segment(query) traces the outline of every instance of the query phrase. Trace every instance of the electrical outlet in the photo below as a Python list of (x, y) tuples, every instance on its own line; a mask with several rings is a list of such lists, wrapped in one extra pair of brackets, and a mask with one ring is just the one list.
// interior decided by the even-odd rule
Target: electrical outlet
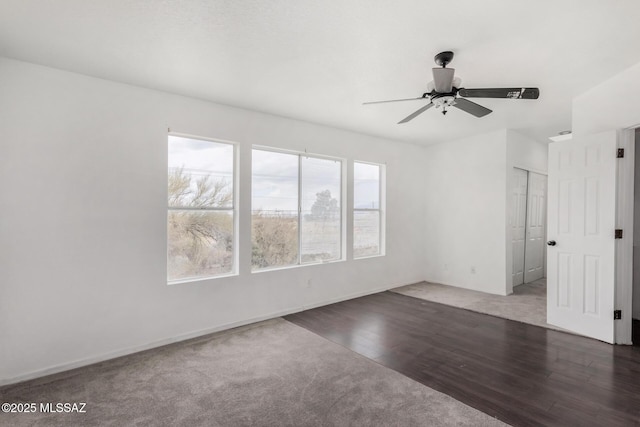
[(475, 266), (471, 266), (470, 270), (471, 274), (476, 274), (476, 268)]

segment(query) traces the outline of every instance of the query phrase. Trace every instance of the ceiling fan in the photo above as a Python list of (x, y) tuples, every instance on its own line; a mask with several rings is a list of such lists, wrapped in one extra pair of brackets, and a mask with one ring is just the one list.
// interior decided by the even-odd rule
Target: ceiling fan
[(494, 88), (472, 89), (460, 88), (461, 80), (454, 76), (455, 69), (445, 67), (453, 60), (454, 52), (446, 51), (436, 55), (434, 59), (439, 68), (432, 68), (433, 80), (427, 86), (427, 92), (416, 98), (411, 98), (369, 102), (362, 103), (363, 105), (416, 100), (427, 100), (431, 101), (402, 120), (398, 124), (406, 123), (432, 107), (442, 108), (442, 114), (447, 114), (447, 108), (452, 106), (478, 117), (483, 117), (493, 111), (465, 98), (497, 98), (520, 99), (537, 99), (539, 95), (539, 88)]

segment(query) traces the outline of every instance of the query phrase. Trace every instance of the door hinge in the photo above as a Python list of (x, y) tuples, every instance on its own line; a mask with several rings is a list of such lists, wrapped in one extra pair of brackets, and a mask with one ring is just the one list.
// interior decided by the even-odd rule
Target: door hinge
[(616, 229), (615, 232), (615, 239), (622, 239), (623, 237), (623, 230), (621, 229)]
[(617, 151), (617, 158), (624, 158), (624, 152), (625, 152), (624, 148), (618, 148)]
[(614, 310), (614, 320), (620, 320), (622, 315), (622, 311), (620, 310)]

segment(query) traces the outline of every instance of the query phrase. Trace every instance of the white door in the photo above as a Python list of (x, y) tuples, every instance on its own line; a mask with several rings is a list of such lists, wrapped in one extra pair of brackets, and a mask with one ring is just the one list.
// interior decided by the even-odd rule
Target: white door
[(547, 311), (548, 323), (610, 343), (614, 343), (614, 323), (613, 318), (615, 283), (615, 264), (614, 241), (616, 194), (616, 132), (607, 132), (549, 145), (548, 206), (548, 240), (556, 242), (555, 246), (548, 246), (548, 272), (547, 276), (548, 292)]
[(528, 183), (527, 206), (526, 233), (524, 278), (524, 283), (528, 283), (540, 279), (544, 277), (545, 243), (546, 203), (547, 181), (547, 177), (538, 173), (529, 172)]
[(510, 221), (512, 229), (512, 273), (513, 287), (524, 283), (525, 248), (526, 232), (527, 183), (528, 172), (514, 167), (513, 172), (513, 184), (511, 202), (511, 217)]

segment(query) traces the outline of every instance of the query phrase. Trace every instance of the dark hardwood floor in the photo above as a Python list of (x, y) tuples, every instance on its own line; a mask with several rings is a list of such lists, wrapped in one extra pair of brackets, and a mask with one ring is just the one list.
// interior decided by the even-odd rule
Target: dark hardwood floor
[(591, 339), (451, 307), (390, 292), (383, 292), (286, 316), (285, 319), (346, 347), (398, 372), (514, 426), (640, 426), (640, 346), (614, 346)]

